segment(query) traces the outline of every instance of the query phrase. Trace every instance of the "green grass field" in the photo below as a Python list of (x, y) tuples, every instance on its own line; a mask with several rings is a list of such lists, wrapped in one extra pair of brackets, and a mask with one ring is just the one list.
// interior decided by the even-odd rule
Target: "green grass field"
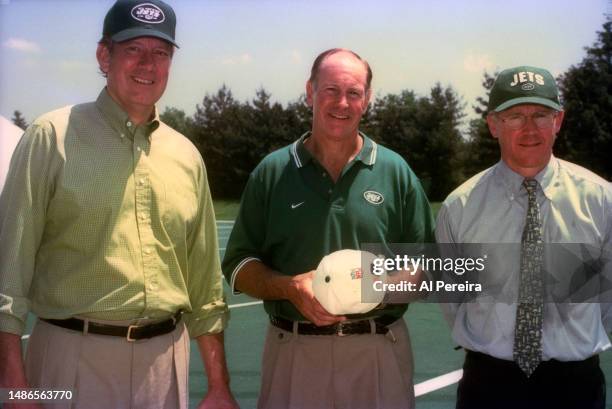
[(239, 200), (214, 200), (215, 216), (217, 220), (235, 220), (236, 216), (238, 212), (240, 203)]

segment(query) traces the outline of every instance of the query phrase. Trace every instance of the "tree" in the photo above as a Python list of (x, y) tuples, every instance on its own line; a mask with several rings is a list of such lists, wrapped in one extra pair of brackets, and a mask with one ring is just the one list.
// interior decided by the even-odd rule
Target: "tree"
[(484, 76), (481, 84), (485, 90), (485, 97), (477, 97), (477, 104), (472, 106), (475, 112), (480, 117), (470, 120), (468, 133), (469, 137), (462, 159), (465, 174), (469, 177), (495, 164), (500, 158), (500, 154), (498, 142), (491, 135), (486, 122), (486, 118), (488, 114), (488, 103), (490, 91), (497, 76), (498, 71), (491, 75), (484, 71)]
[(463, 149), (464, 142), (459, 129), (462, 121), (465, 116), (464, 109), (465, 105), (451, 87), (443, 88), (438, 82), (431, 90), (428, 98), (421, 98), (419, 102), (420, 108), (417, 117), (419, 132), (421, 136), (424, 162), (420, 165), (424, 176), (429, 179), (428, 195), (431, 200), (441, 201), (463, 180), (463, 172), (460, 159), (460, 153)]
[(15, 110), (13, 116), (12, 120), (13, 124), (24, 130), (26, 129), (28, 125), (25, 119), (22, 115), (22, 114), (19, 110)]
[(165, 111), (160, 115), (160, 119), (169, 126), (184, 135), (191, 139), (192, 139), (193, 125), (193, 119), (186, 116), (185, 111), (172, 107), (166, 107)]
[(214, 197), (233, 198), (239, 197), (250, 172), (247, 168), (251, 166), (251, 156), (249, 142), (245, 125), (248, 121), (244, 111), (244, 106), (235, 100), (230, 89), (224, 84), (214, 95), (206, 94), (201, 105), (197, 104), (193, 122), (193, 141), (205, 160), (207, 168), (211, 190)]
[(609, 18), (603, 25), (603, 30), (598, 32), (596, 42), (590, 47), (585, 48), (586, 54), (582, 62), (569, 68), (567, 72), (560, 76), (558, 81), (563, 100), (565, 112), (565, 119), (557, 140), (555, 152), (559, 156), (588, 168), (609, 180), (612, 180), (612, 162), (609, 157), (612, 150), (612, 85), (612, 22)]
[(413, 91), (404, 90), (398, 94), (389, 94), (375, 101), (365, 119), (363, 129), (376, 140), (401, 155), (409, 164), (422, 181), (430, 199), (441, 200), (459, 183), (463, 175), (459, 158), (463, 141), (458, 128), (464, 115), (462, 103), (452, 88), (444, 88), (437, 83), (431, 90), (429, 96), (417, 97)]

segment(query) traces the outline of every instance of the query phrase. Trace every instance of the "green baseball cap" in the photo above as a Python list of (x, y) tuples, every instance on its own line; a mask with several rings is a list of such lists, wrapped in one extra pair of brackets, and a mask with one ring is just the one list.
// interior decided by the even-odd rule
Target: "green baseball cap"
[(176, 17), (172, 8), (167, 4), (160, 0), (118, 0), (111, 8), (108, 12), (104, 20), (103, 31), (103, 36), (109, 36), (113, 41), (120, 42), (139, 37), (155, 37), (166, 41), (178, 47), (175, 41), (175, 35)]
[(497, 77), (490, 92), (488, 108), (489, 112), (499, 112), (519, 104), (536, 104), (543, 105), (558, 111), (562, 110), (560, 102), (558, 89), (554, 78), (550, 72), (544, 69), (530, 66), (520, 66), (502, 71)]

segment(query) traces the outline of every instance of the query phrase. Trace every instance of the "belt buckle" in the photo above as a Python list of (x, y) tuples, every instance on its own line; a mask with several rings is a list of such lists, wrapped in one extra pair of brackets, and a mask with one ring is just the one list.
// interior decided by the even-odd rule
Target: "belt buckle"
[(133, 338), (132, 339), (131, 333), (132, 329), (139, 328), (139, 326), (135, 325), (129, 325), (127, 330), (126, 339), (129, 342), (134, 342), (137, 340)]
[(336, 335), (340, 337), (343, 337), (348, 335), (350, 334), (344, 333), (344, 326), (345, 326), (343, 322), (340, 322), (336, 324)]

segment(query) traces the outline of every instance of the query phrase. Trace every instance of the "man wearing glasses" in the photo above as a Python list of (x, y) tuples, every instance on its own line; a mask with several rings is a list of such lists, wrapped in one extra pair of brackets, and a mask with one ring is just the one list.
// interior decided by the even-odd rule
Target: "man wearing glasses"
[(502, 295), (485, 300), (482, 296), (468, 302), (441, 304), (451, 328), (454, 340), (466, 350), (464, 373), (457, 392), (457, 408), (603, 408), (605, 404), (605, 380), (599, 365), (598, 354), (611, 346), (607, 334), (610, 329), (610, 316), (606, 304), (597, 302), (602, 294), (596, 291), (589, 302), (560, 302), (554, 299), (551, 275), (565, 282), (575, 279), (571, 274), (560, 275), (558, 250), (550, 250), (561, 243), (579, 244), (594, 251), (588, 256), (594, 279), (599, 283), (612, 272), (612, 189), (610, 183), (581, 167), (552, 156), (553, 146), (564, 117), (555, 80), (549, 72), (540, 68), (524, 66), (501, 71), (490, 92), (487, 122), (491, 133), (500, 145), (501, 161), (470, 179), (450, 194), (443, 204), (438, 215), (436, 233), (438, 243), (451, 243), (455, 251), (461, 251), (463, 243), (493, 243), (500, 247), (516, 242), (517, 257), (507, 255), (489, 269), (484, 280), (494, 277)]

